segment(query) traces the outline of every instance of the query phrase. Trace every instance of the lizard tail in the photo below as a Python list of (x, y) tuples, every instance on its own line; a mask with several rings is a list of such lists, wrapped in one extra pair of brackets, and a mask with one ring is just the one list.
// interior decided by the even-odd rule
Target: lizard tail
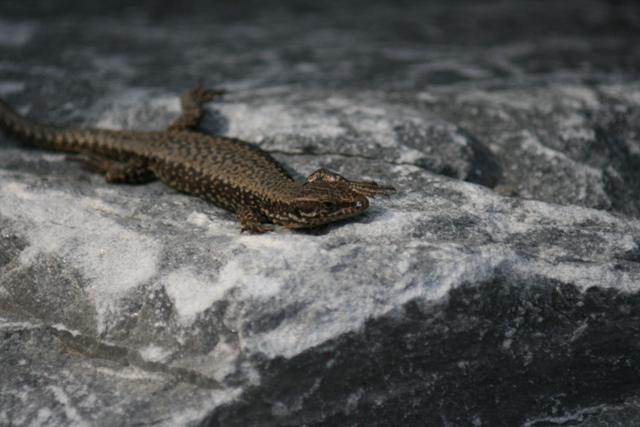
[(44, 125), (29, 119), (16, 111), (0, 97), (0, 128), (9, 134), (13, 135), (22, 141), (28, 144), (39, 145), (38, 142), (45, 138), (46, 135), (51, 133), (48, 125)]
[(130, 132), (99, 129), (77, 128), (69, 128), (38, 122), (30, 119), (15, 111), (10, 105), (0, 98), (0, 128), (9, 134), (14, 136), (25, 144), (39, 148), (76, 153), (87, 153), (117, 159), (121, 157), (122, 143), (112, 141), (115, 135), (120, 139), (125, 139)]
[(45, 148), (53, 148), (51, 144), (55, 143), (55, 135), (63, 129), (54, 126), (40, 123), (27, 118), (17, 112), (3, 100), (0, 97), (0, 129), (4, 130), (5, 132), (14, 136), (23, 142), (32, 145)]

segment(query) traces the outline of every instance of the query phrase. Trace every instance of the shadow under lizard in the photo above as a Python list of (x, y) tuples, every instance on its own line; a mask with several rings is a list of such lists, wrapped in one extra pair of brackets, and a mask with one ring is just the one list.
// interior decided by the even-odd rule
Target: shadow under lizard
[(224, 90), (206, 90), (199, 84), (194, 88), (180, 95), (182, 114), (164, 131), (150, 131), (111, 130), (94, 128), (67, 128), (33, 121), (21, 115), (0, 98), (0, 128), (27, 144), (44, 149), (77, 153), (74, 159), (82, 161), (85, 168), (105, 176), (106, 181), (112, 183), (144, 183), (157, 178), (180, 191), (203, 198), (218, 206), (235, 213), (244, 231), (259, 233), (273, 230), (272, 226), (262, 225), (267, 222), (291, 228), (312, 227), (363, 213), (369, 206), (368, 196), (387, 195), (394, 187), (379, 185), (374, 182), (354, 182), (328, 170), (320, 169), (311, 174), (304, 182), (297, 182), (272, 156), (255, 145), (235, 138), (208, 135), (197, 131), (205, 112), (202, 104), (224, 93)]

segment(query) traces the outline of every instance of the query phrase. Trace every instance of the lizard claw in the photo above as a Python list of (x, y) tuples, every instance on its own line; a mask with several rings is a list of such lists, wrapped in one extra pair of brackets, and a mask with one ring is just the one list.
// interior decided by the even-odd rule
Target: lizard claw
[(385, 186), (379, 185), (375, 182), (371, 181), (365, 182), (353, 182), (351, 181), (347, 183), (353, 191), (357, 193), (368, 197), (372, 197), (376, 195), (382, 195), (388, 198), (390, 197), (388, 191), (396, 191), (394, 187), (390, 186)]
[(274, 231), (274, 227), (272, 226), (264, 226), (260, 224), (255, 225), (247, 226), (246, 226), (241, 229), (241, 233), (247, 232), (259, 234), (270, 231)]
[(203, 103), (209, 101), (218, 96), (223, 95), (226, 91), (223, 89), (204, 89), (203, 83), (202, 79), (199, 79), (195, 87), (188, 91), (189, 96), (196, 102)]

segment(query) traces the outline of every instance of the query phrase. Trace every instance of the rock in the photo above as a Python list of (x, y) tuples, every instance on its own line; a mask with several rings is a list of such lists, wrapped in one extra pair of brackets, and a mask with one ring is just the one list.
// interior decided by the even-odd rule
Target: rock
[(29, 116), (63, 125), (145, 129), (163, 129), (180, 110), (176, 95), (201, 76), (230, 90), (223, 100), (209, 105), (204, 130), (253, 141), (282, 161), (298, 179), (323, 166), (349, 177), (394, 184), (398, 194), (373, 200), (366, 215), (303, 232), (283, 229), (260, 236), (242, 234), (234, 215), (157, 182), (139, 186), (111, 185), (58, 154), (26, 148), (2, 133), (0, 140), (0, 425), (332, 426), (513, 425), (634, 425), (640, 421), (640, 352), (637, 327), (640, 317), (640, 186), (638, 52), (628, 35), (637, 25), (634, 7), (591, 2), (482, 4), (459, 2), (402, 7), (390, 2), (335, 4), (325, 10), (292, 1), (270, 8), (249, 2), (235, 4), (157, 3), (132, 6), (121, 16), (117, 3), (88, 2), (74, 11), (47, 3), (0, 5), (0, 95)]
[[(631, 94), (637, 94), (640, 87), (635, 82), (627, 84), (604, 83), (599, 85), (582, 86), (561, 84), (535, 90), (513, 89), (472, 90), (463, 94), (447, 90), (438, 90), (433, 94), (428, 94), (429, 103), (440, 116), (453, 120), (477, 138), (497, 156), (502, 167), (502, 183), (513, 186), (519, 196), (567, 205), (572, 204), (610, 211), (636, 218), (640, 218), (640, 144), (637, 138), (640, 105)], [(534, 110), (540, 112), (537, 118), (532, 118)]]

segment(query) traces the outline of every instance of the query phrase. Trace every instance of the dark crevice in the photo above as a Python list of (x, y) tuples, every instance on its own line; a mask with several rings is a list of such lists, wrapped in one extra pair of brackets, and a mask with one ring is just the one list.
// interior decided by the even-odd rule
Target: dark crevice
[[(291, 156), (308, 155), (313, 156), (334, 155), (343, 157), (354, 158), (359, 158), (369, 160), (381, 160), (380, 157), (378, 156), (368, 156), (360, 154), (347, 153), (341, 152), (336, 152), (316, 150), (282, 151), (284, 150), (268, 150), (262, 149), (271, 154), (281, 154), (287, 156)], [(393, 164), (411, 164), (409, 163), (398, 163), (390, 162), (387, 160), (382, 160), (386, 163)]]
[(426, 155), (419, 147), (407, 144), (412, 148), (421, 152), (422, 156), (417, 161), (411, 162), (393, 161), (378, 155), (369, 155), (349, 153), (334, 151), (319, 150), (311, 145), (300, 150), (263, 150), (271, 154), (280, 154), (286, 156), (337, 156), (349, 158), (378, 161), (388, 165), (404, 165), (413, 166), (432, 173), (481, 185), (492, 189), (498, 182), (502, 174), (502, 169), (498, 160), (486, 147), (469, 134), (464, 133), (470, 145), (468, 152), (455, 154), (468, 159), (468, 165), (452, 164), (439, 156)]
[[(286, 156), (331, 156), (329, 155), (351, 158), (357, 158), (367, 160), (371, 160), (380, 161), (386, 164), (395, 165), (406, 165), (413, 166), (433, 172), (433, 170), (425, 164), (408, 162), (399, 162), (382, 159), (378, 156), (370, 156), (358, 154), (340, 152), (313, 150), (287, 151), (279, 150), (267, 150), (263, 149), (263, 151), (273, 154), (280, 154)], [(439, 164), (441, 163), (436, 156), (425, 156), (423, 157), (430, 160), (433, 160), (434, 164)]]

